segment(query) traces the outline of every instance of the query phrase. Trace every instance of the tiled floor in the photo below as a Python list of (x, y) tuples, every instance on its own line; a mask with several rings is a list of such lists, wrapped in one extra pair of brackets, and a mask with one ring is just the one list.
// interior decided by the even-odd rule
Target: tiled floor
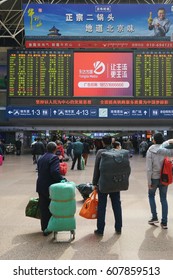
[[(76, 190), (77, 209), (76, 216), (76, 220), (77, 224), (75, 240), (70, 243), (64, 242), (54, 243), (51, 235), (44, 237), (40, 231), (40, 225), (39, 220), (25, 217), (25, 207), (30, 197), (36, 197), (35, 186), (37, 175), (30, 155), (14, 156), (16, 155), (7, 155), (3, 166), (0, 166), (0, 219), (1, 223), (0, 244), (0, 260), (7, 260), (76, 260), (80, 259), (87, 260), (155, 260), (173, 260), (173, 186), (171, 185), (168, 192), (169, 212), (168, 230), (161, 229), (160, 225), (156, 227), (148, 225), (147, 220), (151, 217), (148, 203), (146, 177), (145, 170), (145, 159), (138, 155), (131, 158), (131, 166), (132, 170), (129, 190), (121, 193), (122, 206), (123, 210), (123, 230), (121, 235), (115, 235), (113, 226), (114, 222), (110, 201), (108, 201), (105, 233), (103, 237), (98, 237), (93, 234), (96, 224), (96, 220), (86, 220), (79, 216), (78, 214), (83, 202), (78, 190)], [(91, 182), (95, 155), (91, 154), (87, 165), (85, 171), (70, 170), (71, 162), (68, 162), (69, 166), (69, 170), (66, 177), (77, 184), (87, 182)], [(60, 233), (59, 238), (64, 241), (68, 239), (70, 233)], [(157, 201), (159, 217), (161, 213), (160, 202), (157, 193)]]

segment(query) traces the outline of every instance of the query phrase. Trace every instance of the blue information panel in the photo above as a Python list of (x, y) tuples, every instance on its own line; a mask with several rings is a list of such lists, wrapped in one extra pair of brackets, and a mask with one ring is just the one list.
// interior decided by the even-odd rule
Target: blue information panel
[(98, 108), (92, 107), (90, 107), (86, 109), (86, 107), (73, 107), (75, 108), (67, 107), (7, 107), (7, 111), (6, 109), (8, 119), (9, 118), (45, 118), (43, 119), (52, 118), (58, 119), (67, 118), (94, 118), (98, 118)]
[(107, 107), (103, 106), (99, 107), (74, 107), (75, 108), (67, 107), (12, 107), (8, 106), (6, 110), (6, 116), (9, 118), (31, 118), (38, 119), (36, 118), (45, 119), (67, 119), (71, 118), (78, 119), (102, 119), (100, 118), (109, 119), (158, 119), (156, 118), (163, 119), (173, 119), (173, 106), (161, 107), (148, 107), (142, 106), (138, 107), (119, 107), (121, 106)]

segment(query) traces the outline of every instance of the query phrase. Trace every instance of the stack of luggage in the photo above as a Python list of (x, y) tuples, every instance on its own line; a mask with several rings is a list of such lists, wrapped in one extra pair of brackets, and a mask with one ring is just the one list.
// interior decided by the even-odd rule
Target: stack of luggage
[(50, 231), (54, 232), (54, 237), (57, 242), (57, 236), (58, 232), (67, 231), (71, 232), (70, 233), (70, 237), (68, 241), (70, 241), (74, 240), (75, 236), (76, 222), (75, 217), (76, 207), (75, 190), (76, 186), (74, 182), (67, 182), (61, 181), (63, 182), (52, 184), (50, 187), (50, 198), (51, 200), (49, 208), (52, 215), (49, 221), (46, 231), (50, 232)]

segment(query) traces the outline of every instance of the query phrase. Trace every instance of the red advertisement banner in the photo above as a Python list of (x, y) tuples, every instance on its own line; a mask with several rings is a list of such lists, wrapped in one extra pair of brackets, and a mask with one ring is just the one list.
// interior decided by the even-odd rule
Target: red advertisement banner
[(38, 40), (29, 40), (25, 42), (25, 47), (28, 48), (43, 48), (41, 49), (48, 48), (58, 49), (67, 48), (96, 48), (102, 48), (107, 49), (118, 48), (129, 49), (133, 48), (140, 49), (146, 48), (151, 49), (149, 48), (161, 49), (159, 48), (166, 49), (172, 49), (173, 47), (173, 42), (169, 41), (117, 41), (79, 41), (81, 40), (75, 41), (52, 41), (46, 40), (48, 41)]

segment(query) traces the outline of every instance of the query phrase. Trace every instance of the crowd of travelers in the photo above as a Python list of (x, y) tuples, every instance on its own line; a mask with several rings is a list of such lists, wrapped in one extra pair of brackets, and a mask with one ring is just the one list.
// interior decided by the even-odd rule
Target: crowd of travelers
[[(102, 139), (93, 139), (82, 137), (78, 137), (72, 136), (65, 138), (57, 136), (53, 136), (52, 139), (47, 137), (47, 138), (42, 139), (39, 137), (35, 138), (33, 143), (31, 144), (31, 148), (33, 159), (33, 164), (37, 164), (39, 157), (44, 154), (46, 150), (46, 145), (51, 141), (55, 142), (57, 146), (57, 150), (56, 154), (58, 155), (60, 161), (65, 161), (72, 160), (71, 170), (73, 170), (77, 161), (77, 169), (81, 169), (80, 163), (81, 161), (81, 157), (83, 157), (85, 165), (87, 165), (88, 156), (91, 151), (95, 151), (95, 155), (99, 149), (103, 149)], [(141, 154), (144, 158), (146, 155), (146, 153), (151, 144), (152, 143), (144, 138), (138, 140), (134, 139), (126, 138), (127, 139), (120, 138), (115, 139), (120, 143), (122, 148), (129, 151), (129, 157), (131, 157), (135, 154)]]
[[(93, 185), (98, 191), (99, 198), (98, 211), (97, 228), (94, 233), (102, 236), (104, 232), (105, 222), (105, 217), (107, 198), (108, 194), (111, 198), (113, 210), (115, 218), (115, 229), (116, 233), (121, 234), (122, 221), (121, 208), (120, 194), (118, 191), (104, 194), (99, 188), (99, 162), (101, 158), (101, 153), (105, 151), (113, 148), (118, 150), (121, 149), (128, 151), (128, 157), (131, 158), (134, 153), (140, 154), (144, 159), (146, 156), (146, 169), (148, 184), (148, 197), (152, 216), (148, 223), (154, 225), (159, 222), (156, 206), (155, 199), (156, 190), (159, 189), (160, 200), (162, 209), (161, 226), (163, 229), (167, 229), (168, 204), (167, 201), (167, 186), (161, 184), (160, 179), (161, 169), (165, 156), (173, 156), (173, 148), (167, 148), (168, 145), (173, 145), (173, 138), (165, 142), (162, 133), (156, 133), (151, 142), (144, 138), (139, 140), (127, 138), (126, 139), (120, 138), (117, 139), (113, 138), (109, 135), (105, 136), (101, 139), (93, 139), (74, 137), (74, 136), (66, 138), (60, 137), (54, 137), (53, 139), (45, 138), (44, 140), (39, 137), (35, 138), (33, 143), (31, 145), (33, 160), (33, 164), (36, 164), (36, 170), (38, 171), (37, 190), (42, 202), (42, 212), (46, 214), (45, 218), (41, 219), (43, 234), (46, 227), (50, 214), (44, 207), (46, 205), (47, 210), (49, 203), (48, 190), (50, 182), (60, 182), (64, 177), (60, 176), (59, 166), (59, 162), (71, 160), (71, 170), (74, 170), (77, 161), (77, 170), (82, 170), (82, 158), (85, 166), (87, 164), (88, 156), (91, 150), (95, 151), (96, 157), (93, 175)], [(0, 155), (4, 157), (6, 153), (6, 147), (4, 142), (0, 139)], [(22, 144), (19, 138), (15, 143), (17, 155), (21, 155), (21, 148)], [(48, 192), (45, 199), (45, 193), (41, 191), (41, 185), (47, 181), (47, 185), (45, 185), (45, 190)], [(51, 168), (47, 168), (50, 164), (51, 161), (52, 166)], [(50, 174), (44, 171), (49, 170)]]
[[(37, 164), (39, 157), (45, 153), (47, 144), (51, 141), (55, 142), (57, 145), (57, 150), (56, 154), (58, 155), (60, 161), (66, 161), (71, 160), (72, 162), (71, 170), (73, 170), (77, 161), (77, 169), (81, 169), (80, 163), (81, 161), (81, 156), (84, 160), (85, 165), (87, 165), (88, 156), (91, 151), (94, 151), (96, 155), (98, 150), (103, 148), (102, 139), (98, 138), (99, 139), (93, 139), (85, 137), (72, 136), (66, 137), (62, 137), (55, 135), (50, 138), (49, 137), (43, 138), (39, 137), (35, 137), (31, 145), (31, 151), (33, 159), (33, 164)], [(140, 154), (145, 158), (148, 149), (152, 143), (152, 142), (147, 139), (143, 138), (125, 138), (121, 137), (114, 139), (120, 142), (122, 148), (129, 151), (129, 157), (131, 157), (135, 154)], [(7, 145), (3, 139), (0, 139), (0, 155), (4, 156), (3, 157), (3, 161), (5, 159), (5, 155), (10, 154), (15, 154), (19, 156), (22, 154), (22, 147), (23, 143), (22, 143), (21, 139), (16, 139), (14, 144), (9, 144)]]
[[(66, 178), (62, 177), (58, 167), (60, 162), (65, 160), (66, 157), (72, 161), (71, 170), (74, 170), (77, 161), (77, 170), (82, 170), (82, 157), (84, 160), (86, 166), (89, 152), (90, 153), (91, 148), (97, 150), (94, 167), (92, 184), (98, 193), (98, 207), (97, 228), (94, 232), (96, 235), (103, 236), (104, 232), (107, 200), (107, 196), (110, 195), (115, 220), (114, 227), (116, 233), (121, 235), (122, 227), (122, 215), (120, 195), (120, 191), (109, 190), (109, 192), (102, 192), (100, 187), (101, 181), (101, 175), (100, 166), (101, 156), (105, 151), (109, 151), (114, 154), (114, 150), (120, 150), (127, 155), (129, 160), (135, 152), (134, 143), (129, 139), (125, 139), (122, 143), (113, 138), (109, 135), (104, 135), (101, 141), (101, 145), (99, 147), (98, 142), (90, 142), (83, 138), (54, 139), (54, 141), (48, 141), (44, 143), (39, 137), (32, 145), (33, 160), (37, 165), (38, 172), (37, 187), (37, 191), (42, 202), (41, 211), (42, 213), (41, 226), (43, 234), (47, 236), (50, 232), (45, 232), (50, 215), (48, 206), (50, 202), (48, 191), (50, 183), (59, 182), (63, 179), (66, 180)], [(167, 203), (167, 186), (163, 186), (160, 181), (160, 174), (163, 161), (166, 156), (173, 156), (173, 149), (167, 149), (166, 146), (173, 143), (173, 139), (164, 142), (164, 139), (161, 133), (155, 133), (152, 144), (143, 138), (138, 145), (138, 153), (141, 153), (142, 157), (146, 157), (146, 171), (148, 182), (148, 195), (152, 218), (147, 222), (151, 225), (154, 225), (159, 222), (156, 208), (155, 197), (156, 190), (159, 189), (160, 200), (162, 209), (161, 226), (163, 229), (167, 229), (168, 204)], [(47, 179), (47, 184), (44, 186), (47, 193), (42, 191), (42, 187), (45, 183)]]

